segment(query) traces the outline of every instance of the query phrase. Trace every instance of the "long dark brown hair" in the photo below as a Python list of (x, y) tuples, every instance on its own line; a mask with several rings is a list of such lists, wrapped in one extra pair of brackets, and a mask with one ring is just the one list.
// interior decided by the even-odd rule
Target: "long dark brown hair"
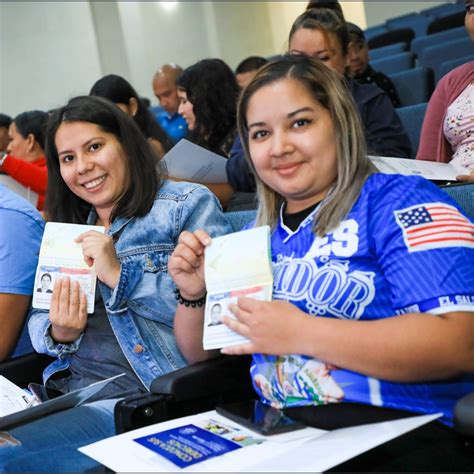
[(111, 102), (99, 97), (81, 96), (72, 99), (63, 107), (54, 111), (49, 119), (46, 135), (46, 150), (48, 173), (48, 186), (46, 198), (47, 219), (60, 222), (85, 224), (91, 205), (72, 192), (65, 183), (60, 172), (60, 164), (55, 139), (58, 128), (64, 123), (81, 122), (91, 123), (100, 127), (105, 132), (113, 134), (122, 146), (126, 160), (128, 183), (127, 187), (113, 209), (111, 216), (111, 222), (117, 217), (140, 217), (146, 215), (152, 207), (156, 193), (162, 181), (162, 172), (156, 165), (155, 153), (135, 122)]

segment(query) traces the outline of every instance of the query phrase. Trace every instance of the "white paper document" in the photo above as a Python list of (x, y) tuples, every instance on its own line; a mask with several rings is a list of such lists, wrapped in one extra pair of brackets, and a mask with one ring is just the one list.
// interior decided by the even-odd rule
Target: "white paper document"
[(212, 244), (205, 249), (205, 277), (207, 292), (205, 311), (203, 339), (204, 350), (215, 349), (246, 342), (247, 339), (231, 330), (222, 323), (223, 316), (234, 317), (228, 308), (230, 304), (235, 304), (238, 298), (243, 296), (264, 301), (271, 301), (273, 279), (270, 254), (270, 229), (267, 225), (230, 234), (212, 239)]
[(10, 386), (10, 390), (12, 390), (11, 386), (16, 387), (18, 394), (23, 391), (23, 396), (27, 397), (21, 407), (16, 403), (16, 409), (9, 412), (4, 412), (0, 419), (0, 430), (29, 421), (44, 417), (44, 416), (83, 404), (97, 394), (110, 383), (120, 377), (126, 375), (122, 373), (72, 391), (54, 398), (41, 402), (34, 397), (29, 395), (14, 384), (6, 379)]
[(35, 207), (37, 206), (38, 194), (34, 192), (29, 188), (24, 187), (24, 186), (9, 176), (5, 174), (0, 174), (0, 184), (4, 185), (5, 187), (18, 194), (27, 200)]
[(228, 183), (226, 171), (227, 158), (210, 151), (185, 139), (181, 139), (163, 158), (166, 167), (168, 176), (182, 180), (188, 180), (198, 183)]
[(373, 156), (369, 156), (369, 158), (377, 169), (381, 172), (387, 174), (416, 175), (421, 176), (429, 180), (448, 181), (456, 181), (456, 177), (460, 175), (469, 174), (466, 170), (461, 167), (448, 163), (435, 162), (420, 160), (389, 157)]
[(0, 418), (22, 410), (26, 408), (31, 404), (35, 397), (33, 395), (29, 394), (3, 376), (0, 375)]
[(76, 237), (90, 230), (104, 233), (105, 228), (101, 226), (95, 226), (47, 222), (41, 245), (33, 292), (33, 307), (39, 309), (45, 309), (49, 310), (52, 292), (56, 279), (68, 277), (73, 281), (78, 281), (82, 291), (87, 295), (87, 312), (90, 314), (94, 312), (94, 305), (96, 282), (96, 273), (94, 267), (88, 267), (84, 260), (81, 244), (75, 242)]
[[(174, 472), (178, 471), (193, 472), (259, 472), (263, 471), (286, 472), (322, 472), (381, 444), (400, 436), (441, 416), (441, 414), (417, 416), (398, 420), (327, 431), (310, 428), (268, 437), (258, 435), (219, 415), (214, 411), (204, 413), (156, 424), (116, 436), (79, 448), (80, 451), (116, 472)], [(200, 426), (212, 420), (220, 425), (234, 427), (237, 436), (264, 439), (263, 443), (254, 443), (226, 453), (183, 468), (178, 467), (163, 456), (135, 441), (139, 438), (156, 435), (169, 430), (189, 425)]]

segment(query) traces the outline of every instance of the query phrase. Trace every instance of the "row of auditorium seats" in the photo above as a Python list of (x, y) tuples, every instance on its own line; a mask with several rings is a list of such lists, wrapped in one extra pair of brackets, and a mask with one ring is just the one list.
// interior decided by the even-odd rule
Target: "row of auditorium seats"
[(390, 33), (395, 31), (406, 30), (410, 30), (414, 33), (412, 39), (429, 35), (460, 26), (464, 25), (464, 8), (462, 4), (457, 4), (447, 3), (442, 5), (425, 9), (419, 12), (414, 12), (395, 17), (389, 19), (383, 24), (374, 26), (366, 30), (366, 36), (371, 47), (383, 46), (384, 36), (388, 33), (387, 38), (391, 37)]
[[(458, 26), (447, 30), (432, 34), (414, 37), (414, 31), (403, 31), (409, 36), (399, 35), (400, 30), (393, 30), (386, 32), (385, 38), (395, 42), (374, 49), (370, 49), (369, 53), (371, 66), (376, 70), (388, 75), (394, 84), (400, 97), (401, 107), (406, 107), (424, 103), (428, 101), (438, 81), (448, 72), (462, 64), (474, 60), (474, 44), (467, 35), (464, 26)], [(440, 14), (450, 13), (462, 7), (458, 5), (447, 4), (442, 8), (438, 8), (434, 11)], [(413, 17), (414, 13), (397, 18), (401, 21)], [(398, 23), (388, 19), (387, 23), (392, 26)], [(417, 16), (427, 18), (421, 11)], [(464, 9), (457, 11), (464, 15)]]
[(369, 54), (371, 59), (370, 64), (375, 70), (388, 74), (410, 69), (416, 66), (431, 68), (435, 75), (436, 82), (442, 77), (443, 73), (446, 69), (444, 63), (452, 61), (466, 61), (474, 59), (474, 44), (466, 34), (464, 27), (461, 35), (456, 39), (443, 40), (432, 42), (425, 42), (424, 47), (419, 47), (416, 54), (412, 51), (395, 51), (404, 45), (399, 43), (379, 49), (385, 50), (385, 54), (382, 54), (376, 50), (370, 51)]
[[(416, 79), (421, 79), (422, 86), (420, 91), (415, 93), (416, 98), (411, 92), (407, 97), (402, 89), (401, 96), (402, 106), (407, 106), (422, 102), (429, 98), (434, 87), (441, 77), (454, 68), (466, 62), (474, 60), (474, 43), (468, 38), (464, 25), (465, 11), (463, 5), (455, 4), (445, 4), (440, 6), (424, 10), (418, 13), (411, 13), (387, 20), (385, 24), (370, 28), (365, 31), (370, 49), (371, 64), (374, 69), (390, 76), (395, 75), (395, 79), (405, 83), (409, 80)], [(443, 22), (444, 27), (439, 29), (430, 29), (421, 33), (416, 29), (416, 22), (427, 23), (425, 22)], [(405, 79), (399, 79), (399, 73), (413, 69), (420, 68), (432, 70), (433, 76), (425, 70), (420, 70), (407, 75)]]

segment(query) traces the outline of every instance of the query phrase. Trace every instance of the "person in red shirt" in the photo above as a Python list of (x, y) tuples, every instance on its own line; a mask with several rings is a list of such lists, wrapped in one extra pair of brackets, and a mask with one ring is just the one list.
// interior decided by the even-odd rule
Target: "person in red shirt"
[(43, 211), (48, 178), (47, 173), (46, 161), (44, 153), (44, 144), (45, 128), (48, 114), (41, 111), (28, 111), (20, 114), (14, 119), (9, 128), (9, 142), (6, 153), (4, 152), (0, 153), (0, 172), (7, 174), (22, 185), (30, 189), (39, 195), (37, 206), (38, 210)]

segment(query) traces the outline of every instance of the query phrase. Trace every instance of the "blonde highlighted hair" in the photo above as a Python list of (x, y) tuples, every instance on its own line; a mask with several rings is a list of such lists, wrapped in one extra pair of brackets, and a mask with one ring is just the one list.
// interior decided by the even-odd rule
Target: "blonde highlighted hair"
[(358, 111), (350, 93), (336, 74), (319, 61), (303, 55), (287, 55), (273, 61), (262, 67), (244, 90), (239, 101), (237, 116), (238, 127), (247, 160), (256, 177), (258, 198), (257, 225), (270, 225), (273, 229), (278, 221), (280, 205), (285, 201), (283, 197), (267, 185), (258, 177), (249, 152), (249, 136), (246, 116), (250, 99), (260, 89), (275, 82), (290, 79), (301, 83), (319, 104), (329, 111), (335, 132), (337, 160), (337, 177), (330, 191), (321, 204), (315, 217), (314, 230), (317, 235), (322, 236), (335, 229), (347, 215), (353, 206), (367, 177), (375, 171), (367, 157), (365, 139)]

